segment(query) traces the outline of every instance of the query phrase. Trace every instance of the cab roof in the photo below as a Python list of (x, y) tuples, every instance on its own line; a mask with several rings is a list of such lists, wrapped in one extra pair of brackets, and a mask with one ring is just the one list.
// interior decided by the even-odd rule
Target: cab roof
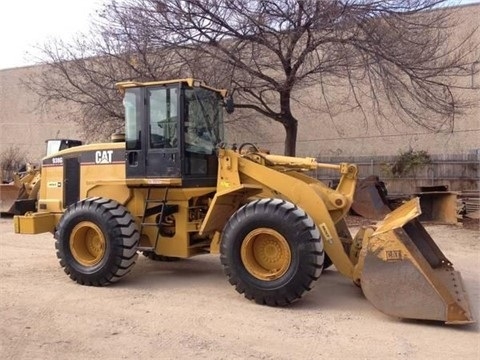
[(129, 81), (125, 81), (116, 83), (116, 87), (122, 92), (129, 88), (145, 87), (166, 85), (180, 83), (186, 83), (190, 87), (201, 87), (220, 93), (224, 98), (227, 94), (227, 89), (217, 89), (209, 86), (205, 84), (202, 80), (191, 78), (184, 78), (182, 79), (178, 79), (155, 81), (145, 82)]

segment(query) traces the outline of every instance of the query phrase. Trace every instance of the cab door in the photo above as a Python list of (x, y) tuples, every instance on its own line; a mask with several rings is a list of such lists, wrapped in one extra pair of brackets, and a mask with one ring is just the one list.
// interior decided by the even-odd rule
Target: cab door
[(147, 131), (146, 152), (146, 177), (181, 178), (180, 136), (181, 133), (179, 117), (179, 100), (180, 88), (178, 84), (174, 85), (148, 88), (146, 90), (146, 121), (148, 129)]

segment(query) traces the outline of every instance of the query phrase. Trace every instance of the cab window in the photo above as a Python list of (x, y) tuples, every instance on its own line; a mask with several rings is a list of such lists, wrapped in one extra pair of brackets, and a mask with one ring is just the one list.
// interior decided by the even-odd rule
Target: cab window
[(178, 143), (177, 115), (178, 109), (178, 88), (157, 88), (157, 89), (148, 89), (149, 113), (148, 115), (149, 119), (150, 148), (172, 148), (177, 147)]

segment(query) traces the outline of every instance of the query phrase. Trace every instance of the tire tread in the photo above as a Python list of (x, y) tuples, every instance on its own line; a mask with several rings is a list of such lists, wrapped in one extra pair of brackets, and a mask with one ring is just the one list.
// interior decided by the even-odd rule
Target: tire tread
[[(231, 218), (223, 230), (220, 253), (220, 260), (229, 283), (235, 286), (235, 290), (247, 298), (261, 304), (272, 306), (283, 306), (291, 303), (301, 298), (305, 292), (310, 290), (315, 282), (320, 276), (323, 266), (324, 252), (319, 230), (311, 217), (296, 205), (281, 199), (269, 198), (252, 201), (240, 208)], [(280, 289), (269, 290), (251, 282), (243, 270), (236, 267), (236, 263), (233, 259), (235, 251), (234, 246), (237, 229), (243, 227), (243, 222), (266, 215), (269, 219), (277, 218), (295, 228), (299, 235), (297, 236), (307, 249), (298, 265), (298, 275), (289, 283), (282, 285)]]
[[(104, 286), (118, 281), (130, 272), (134, 265), (138, 256), (137, 251), (139, 236), (135, 221), (126, 208), (114, 200), (98, 197), (83, 200), (69, 206), (62, 217), (55, 232), (54, 236), (56, 240), (55, 245), (57, 257), (61, 266), (66, 274), (74, 281), (82, 285), (99, 286)], [(102, 223), (103, 223), (106, 232), (104, 235), (109, 244), (111, 254), (105, 254), (114, 258), (108, 261), (104, 268), (101, 268), (92, 272), (82, 270), (82, 267), (77, 264), (71, 255), (69, 255), (68, 244), (69, 240), (68, 227), (77, 218), (88, 216), (88, 214), (99, 214)]]

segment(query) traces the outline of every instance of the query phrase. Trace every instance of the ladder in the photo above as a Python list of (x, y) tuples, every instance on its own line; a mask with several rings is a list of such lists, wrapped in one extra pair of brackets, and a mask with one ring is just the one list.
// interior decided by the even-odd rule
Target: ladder
[[(168, 195), (169, 187), (166, 187), (164, 196), (162, 200), (156, 199), (151, 199), (151, 192), (152, 188), (148, 188), (147, 195), (144, 204), (144, 209), (141, 222), (140, 231), (140, 236), (142, 235), (145, 227), (152, 226), (156, 226), (157, 228), (155, 243), (155, 247), (139, 247), (139, 251), (153, 251), (157, 247), (160, 236), (161, 224), (164, 219), (166, 206)], [(146, 218), (155, 214), (159, 214), (158, 222), (146, 222)], [(148, 205), (154, 203), (159, 204), (151, 207)]]

